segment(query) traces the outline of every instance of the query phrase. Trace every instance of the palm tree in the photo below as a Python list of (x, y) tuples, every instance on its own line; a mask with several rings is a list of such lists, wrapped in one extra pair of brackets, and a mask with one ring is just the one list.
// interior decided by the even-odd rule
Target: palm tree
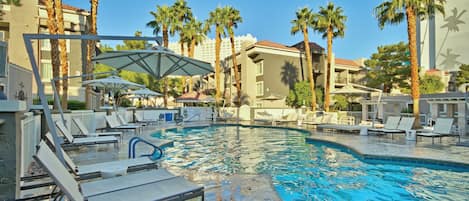
[[(55, 1), (51, 0), (46, 0), (45, 2), (46, 6), (46, 10), (48, 15), (47, 23), (48, 29), (50, 34), (57, 34), (58, 32), (57, 21), (56, 16)], [(50, 39), (51, 47), (51, 51), (52, 67), (53, 77), (59, 77), (60, 75), (60, 61), (59, 44), (58, 40), (54, 39)], [(56, 89), (60, 89), (60, 82), (61, 81), (57, 80), (54, 83), (50, 83), (55, 85)], [(55, 104), (53, 105), (54, 109), (57, 109)]]
[(184, 55), (184, 40), (185, 38), (183, 29), (184, 27), (184, 23), (188, 22), (193, 17), (191, 8), (187, 6), (187, 2), (184, 0), (177, 0), (172, 6), (173, 12), (175, 16), (176, 20), (174, 24), (174, 27), (177, 32), (179, 32), (180, 39), (179, 40), (181, 51), (181, 55)]
[[(156, 35), (161, 31), (163, 35), (163, 46), (168, 49), (169, 39), (169, 34), (173, 35), (174, 33), (174, 26), (176, 17), (175, 17), (173, 8), (166, 5), (162, 5), (164, 6), (157, 6), (157, 11), (155, 12), (152, 11), (149, 13), (153, 15), (155, 19), (147, 23), (146, 25), (153, 28), (153, 33)], [(164, 94), (164, 106), (167, 107), (167, 97), (168, 93), (167, 88), (168, 81), (167, 78), (163, 78), (164, 82), (163, 92)]]
[[(203, 29), (203, 23), (199, 21), (194, 18), (191, 18), (184, 26), (183, 30), (185, 39), (183, 40), (187, 43), (188, 55), (189, 57), (193, 58), (195, 53), (195, 46), (201, 43), (205, 38), (205, 33)], [(189, 92), (192, 92), (192, 79), (190, 79), (189, 86)], [(183, 82), (183, 83), (185, 87), (185, 82)]]
[(435, 11), (444, 14), (444, 4), (447, 0), (388, 0), (375, 7), (375, 14), (378, 20), (379, 26), (382, 30), (386, 24), (398, 24), (405, 20), (407, 21), (407, 29), (408, 35), (410, 56), (411, 72), (411, 94), (413, 102), (413, 112), (415, 119), (414, 127), (420, 127), (419, 106), (419, 81), (417, 53), (416, 24), (418, 18), (426, 17), (435, 15)]
[(324, 101), (324, 109), (327, 113), (329, 111), (330, 101), (330, 87), (331, 73), (332, 47), (332, 42), (333, 38), (338, 37), (344, 37), (345, 23), (347, 17), (343, 15), (343, 11), (341, 7), (336, 7), (331, 1), (326, 7), (320, 7), (319, 16), (318, 14), (317, 22), (315, 22), (315, 29), (323, 34), (323, 38), (327, 38), (327, 60), (326, 81)]
[(166, 5), (162, 5), (164, 6), (157, 6), (157, 11), (155, 12), (151, 11), (150, 14), (153, 15), (154, 19), (146, 24), (146, 26), (153, 28), (153, 34), (158, 35), (161, 30), (163, 37), (163, 46), (167, 48), (169, 43), (169, 34), (168, 36), (170, 26), (173, 24), (174, 18), (172, 8)]
[[(60, 41), (59, 39), (60, 55), (60, 60), (62, 75), (62, 77), (67, 77), (69, 68), (68, 64), (68, 60), (67, 49), (66, 40), (62, 39)], [(62, 5), (62, 0), (55, 0), (55, 6), (56, 14), (58, 29), (58, 34), (65, 34), (64, 27), (64, 23)], [(63, 79), (62, 82), (62, 90), (61, 105), (63, 110), (66, 110), (68, 107), (68, 79)]]
[(224, 36), (226, 35), (225, 30), (226, 25), (228, 21), (228, 16), (222, 7), (218, 7), (213, 11), (209, 12), (209, 17), (206, 22), (205, 25), (205, 30), (209, 31), (210, 30), (210, 26), (215, 26), (215, 54), (216, 52), (215, 59), (215, 71), (216, 93), (216, 97), (215, 95), (216, 102), (219, 102), (220, 98), (220, 51), (222, 39), (222, 35)]
[[(97, 33), (97, 18), (98, 0), (90, 0), (91, 5), (90, 14), (90, 25), (89, 34), (92, 35), (96, 35)], [(87, 51), (87, 58), (86, 73), (87, 75), (91, 75), (92, 74), (94, 69), (93, 66), (91, 59), (95, 51), (95, 47), (96, 41), (90, 40), (89, 40), (87, 46), (88, 44)], [(92, 99), (91, 95), (92, 91), (91, 86), (87, 86), (85, 94), (86, 104), (87, 109), (92, 109)], [(86, 76), (86, 80), (90, 80), (94, 78), (92, 76)]]
[(314, 22), (316, 17), (314, 13), (309, 9), (309, 8), (305, 7), (296, 12), (296, 19), (295, 19), (291, 21), (292, 25), (291, 32), (293, 34), (295, 34), (301, 31), (303, 33), (305, 49), (306, 58), (307, 58), (308, 73), (311, 93), (312, 94), (311, 101), (312, 105), (311, 107), (312, 111), (316, 111), (316, 100), (315, 85), (313, 77), (313, 70), (311, 54), (309, 43), (308, 28), (312, 27), (313, 23)]
[(225, 25), (230, 38), (231, 45), (232, 59), (236, 84), (237, 92), (237, 103), (240, 104), (241, 102), (241, 88), (239, 71), (236, 58), (236, 54), (234, 36), (234, 32), (233, 28), (237, 28), (238, 24), (242, 22), (242, 18), (241, 18), (239, 10), (236, 9), (230, 6), (226, 6), (227, 7), (224, 7), (225, 11), (228, 16), (228, 23)]

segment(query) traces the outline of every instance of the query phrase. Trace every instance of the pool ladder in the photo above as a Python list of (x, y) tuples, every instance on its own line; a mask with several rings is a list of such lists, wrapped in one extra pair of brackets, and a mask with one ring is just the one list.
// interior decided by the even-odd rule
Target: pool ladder
[(142, 142), (147, 145), (148, 145), (153, 148), (153, 150), (152, 152), (153, 153), (140, 155), (140, 157), (148, 157), (152, 160), (157, 160), (163, 157), (163, 150), (159, 147), (151, 143), (146, 140), (139, 137), (134, 137), (129, 140), (128, 154), (128, 158), (135, 158), (136, 152), (135, 147), (136, 149), (136, 145), (140, 142)]

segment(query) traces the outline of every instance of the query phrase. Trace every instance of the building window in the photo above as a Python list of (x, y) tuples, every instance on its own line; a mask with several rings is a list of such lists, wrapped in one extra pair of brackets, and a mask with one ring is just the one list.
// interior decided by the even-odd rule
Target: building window
[(263, 61), (260, 61), (256, 63), (256, 74), (257, 76), (262, 75), (263, 75)]
[(263, 81), (260, 81), (256, 83), (256, 95), (259, 96), (263, 96), (264, 94), (264, 85)]
[(41, 60), (41, 65), (40, 63), (41, 71), (41, 80), (47, 82), (51, 82), (49, 81), (53, 78), (52, 69), (52, 65), (51, 60)]

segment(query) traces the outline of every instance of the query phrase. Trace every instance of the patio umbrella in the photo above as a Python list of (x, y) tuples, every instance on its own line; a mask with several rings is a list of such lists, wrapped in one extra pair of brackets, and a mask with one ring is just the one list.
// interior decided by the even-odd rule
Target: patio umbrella
[[(117, 76), (108, 76), (110, 77), (99, 79), (98, 79), (83, 81), (82, 85), (88, 85), (106, 89), (111, 91), (111, 95), (113, 98), (114, 94), (122, 90), (133, 89), (143, 88), (144, 86), (139, 84), (128, 81), (121, 78)], [(116, 109), (116, 104), (114, 104), (114, 109)]]
[(160, 46), (158, 46), (150, 50), (137, 50), (115, 51), (111, 51), (103, 53), (95, 57), (93, 61), (111, 66), (119, 70), (126, 70), (143, 73), (147, 73), (158, 79), (170, 75), (188, 76), (203, 75), (213, 72), (213, 68), (209, 63), (202, 61), (179, 55), (168, 49)]
[(330, 93), (333, 94), (367, 94), (371, 92), (355, 88), (351, 85), (347, 85), (343, 87), (332, 92)]
[(125, 94), (134, 95), (138, 97), (146, 98), (154, 96), (163, 96), (163, 95), (157, 92), (151, 90), (147, 88), (143, 88), (145, 89), (141, 89), (128, 92)]
[(280, 100), (283, 98), (274, 95), (272, 94), (266, 97), (260, 99), (262, 100), (266, 100), (271, 101)]
[(145, 89), (142, 89), (131, 91), (124, 94), (132, 95), (132, 96), (128, 98), (143, 98), (148, 100), (149, 97), (163, 96), (163, 95), (157, 92), (151, 90), (147, 88), (143, 88)]
[(176, 98), (176, 102), (181, 103), (208, 103), (215, 102), (215, 99), (212, 97), (206, 95), (206, 94), (198, 92), (192, 91), (194, 92), (189, 92), (180, 96), (181, 97)]

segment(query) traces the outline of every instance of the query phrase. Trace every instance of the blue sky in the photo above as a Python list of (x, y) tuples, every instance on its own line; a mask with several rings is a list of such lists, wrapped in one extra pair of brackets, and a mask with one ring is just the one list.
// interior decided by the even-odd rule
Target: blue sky
[[(210, 12), (218, 6), (231, 5), (240, 11), (243, 21), (235, 31), (236, 35), (251, 34), (259, 40), (268, 40), (287, 45), (292, 45), (302, 40), (302, 34), (290, 35), (291, 21), (295, 16), (295, 11), (302, 7), (307, 6), (317, 12), (320, 6), (325, 6), (330, 0), (227, 0), (186, 0), (199, 20), (205, 20)], [(348, 17), (346, 25), (345, 37), (334, 41), (333, 50), (337, 57), (351, 59), (363, 57), (367, 58), (376, 51), (376, 46), (395, 43), (401, 41), (407, 41), (407, 36), (405, 22), (397, 26), (387, 26), (384, 30), (380, 30), (373, 14), (373, 8), (383, 0), (332, 0), (336, 5), (341, 6)], [(153, 18), (148, 12), (156, 10), (156, 5), (172, 5), (175, 0), (100, 0), (98, 11), (98, 33), (106, 35), (133, 35), (136, 30), (142, 31), (144, 36), (152, 36), (152, 30), (144, 25)], [(63, 0), (64, 3), (89, 10), (89, 1), (83, 0)], [(318, 34), (310, 35), (310, 40), (315, 42), (326, 48), (326, 41)], [(171, 38), (175, 42), (178, 38)], [(213, 38), (213, 33), (208, 35)]]

